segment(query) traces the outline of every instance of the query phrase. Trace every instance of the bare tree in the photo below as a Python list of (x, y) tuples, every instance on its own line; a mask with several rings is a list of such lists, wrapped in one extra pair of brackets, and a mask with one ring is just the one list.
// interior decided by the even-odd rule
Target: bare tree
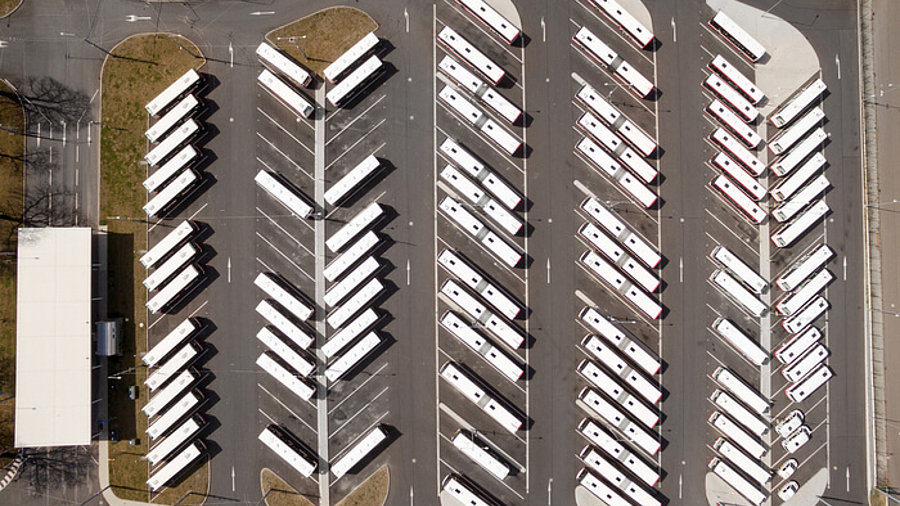
[[(91, 479), (92, 458), (90, 446), (69, 446), (67, 447), (55, 447), (23, 449), (24, 462), (18, 479), (26, 481), (27, 489), (32, 496), (39, 497), (47, 495), (51, 491), (83, 485)], [(54, 492), (53, 496), (59, 495)]]
[(42, 120), (58, 125), (67, 124), (73, 124), (79, 120), (88, 118), (90, 100), (86, 93), (69, 88), (53, 78), (45, 76), (37, 78), (30, 78), (20, 85), (18, 91), (30, 123), (31, 122)]

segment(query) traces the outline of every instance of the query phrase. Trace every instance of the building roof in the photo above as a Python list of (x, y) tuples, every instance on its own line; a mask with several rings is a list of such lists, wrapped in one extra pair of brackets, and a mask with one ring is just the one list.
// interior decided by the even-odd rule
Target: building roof
[(80, 445), (91, 443), (91, 228), (21, 228), (18, 233), (16, 394), (15, 447), (30, 447)]

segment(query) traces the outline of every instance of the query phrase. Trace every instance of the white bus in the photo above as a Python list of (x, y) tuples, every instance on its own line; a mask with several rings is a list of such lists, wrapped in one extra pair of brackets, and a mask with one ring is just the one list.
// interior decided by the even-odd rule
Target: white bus
[(629, 393), (616, 381), (590, 360), (583, 360), (577, 367), (578, 372), (594, 386), (604, 393), (608, 398), (613, 399), (638, 421), (651, 430), (659, 421), (659, 415), (653, 410), (644, 405), (639, 399)]
[(255, 177), (255, 182), (259, 186), (267, 193), (289, 210), (292, 214), (302, 219), (308, 218), (312, 214), (314, 209), (294, 188), (290, 187), (278, 179), (271, 173), (265, 170), (260, 170)]
[(627, 254), (611, 239), (597, 227), (591, 223), (585, 223), (579, 230), (579, 234), (597, 248), (612, 262), (621, 269), (648, 292), (652, 293), (656, 291), (661, 283), (659, 277)]
[(824, 345), (817, 343), (805, 354), (795, 362), (788, 366), (782, 369), (782, 374), (787, 381), (792, 382), (796, 382), (801, 380), (805, 377), (815, 368), (827, 358), (829, 354), (828, 350)]
[(622, 79), (628, 86), (631, 91), (641, 98), (645, 98), (651, 94), (655, 88), (654, 84), (648, 79), (635, 69), (626, 61), (622, 61), (616, 70), (616, 76)]
[(196, 376), (190, 369), (185, 369), (171, 382), (150, 399), (144, 406), (142, 410), (148, 418), (152, 418), (163, 411), (166, 406), (167, 406), (196, 380)]
[(748, 194), (752, 197), (754, 201), (758, 201), (765, 197), (767, 192), (765, 187), (760, 183), (728, 155), (723, 152), (719, 152), (711, 161), (712, 164), (720, 169), (726, 174), (736, 181), (744, 190)]
[(770, 190), (771, 197), (777, 202), (781, 202), (787, 199), (792, 195), (817, 173), (824, 170), (826, 161), (825, 157), (821, 152), (817, 152), (810, 158), (795, 172), (786, 179), (782, 180), (774, 189)]
[(178, 246), (190, 238), (190, 236), (199, 229), (191, 220), (184, 220), (148, 251), (140, 257), (141, 264), (146, 268), (153, 267), (163, 259)]
[(509, 409), (506, 405), (506, 401), (497, 399), (484, 390), (476, 381), (452, 362), (447, 362), (440, 369), (440, 375), (452, 386), (499, 424), (507, 431), (514, 434), (521, 428), (522, 422), (518, 415)]
[(631, 196), (646, 208), (652, 207), (657, 202), (657, 195), (639, 180), (635, 178), (590, 138), (585, 137), (576, 145), (576, 149), (586, 157), (612, 179), (618, 183), (626, 194)]
[(834, 275), (826, 268), (820, 271), (814, 276), (800, 285), (795, 292), (785, 294), (776, 304), (776, 308), (781, 315), (790, 316), (798, 311), (823, 290), (834, 279)]
[(492, 231), (460, 204), (451, 197), (447, 196), (440, 202), (439, 207), (450, 219), (488, 249), (509, 267), (517, 267), (522, 259), (522, 253), (502, 239)]
[(792, 218), (798, 212), (804, 208), (823, 193), (831, 186), (829, 181), (824, 174), (821, 174), (812, 181), (788, 200), (784, 202), (773, 210), (772, 214), (778, 222), (784, 222)]
[(711, 326), (712, 330), (739, 353), (756, 366), (760, 366), (766, 362), (769, 358), (768, 353), (761, 348), (758, 343), (753, 340), (731, 322), (724, 318), (717, 318)]
[(268, 273), (259, 273), (254, 281), (254, 285), (261, 289), (264, 293), (271, 297), (280, 305), (289, 311), (301, 321), (307, 321), (312, 315), (315, 310), (280, 284), (275, 275)]
[(804, 211), (795, 219), (779, 228), (771, 237), (772, 242), (779, 248), (788, 247), (799, 238), (799, 236), (805, 233), (816, 223), (827, 214), (830, 209), (828, 205), (823, 200), (819, 200), (815, 204)]
[(299, 347), (305, 350), (314, 342), (314, 338), (302, 329), (287, 317), (267, 300), (263, 298), (256, 307), (256, 312)]
[(200, 251), (193, 243), (189, 242), (184, 245), (164, 262), (161, 266), (155, 269), (153, 273), (146, 277), (143, 284), (148, 291), (153, 291), (159, 288), (199, 254)]
[(151, 143), (156, 143), (170, 130), (177, 124), (192, 113), (201, 103), (191, 94), (189, 94), (177, 104), (147, 130), (144, 134)]
[(723, 12), (719, 11), (710, 21), (710, 26), (717, 31), (746, 58), (753, 62), (757, 62), (765, 55), (766, 51), (764, 47), (755, 39)]
[(308, 86), (312, 78), (312, 75), (289, 57), (274, 47), (263, 41), (256, 49), (256, 55), (265, 63), (269, 65), (277, 72), (291, 79), (296, 85), (303, 86)]
[(167, 410), (159, 417), (151, 423), (145, 431), (151, 440), (155, 440), (170, 430), (176, 423), (182, 419), (200, 403), (202, 396), (199, 391), (195, 389), (182, 396), (172, 407)]
[(602, 13), (612, 21), (619, 25), (622, 30), (626, 32), (639, 47), (646, 48), (654, 39), (654, 34), (627, 11), (615, 0), (591, 0), (591, 3), (598, 7)]
[(143, 355), (142, 360), (148, 367), (153, 367), (166, 357), (179, 345), (192, 336), (192, 334), (200, 328), (199, 322), (192, 318), (186, 318), (168, 334), (146, 353)]
[(376, 222), (385, 212), (383, 207), (376, 202), (372, 202), (337, 230), (330, 238), (326, 240), (326, 245), (331, 252), (338, 252), (358, 234)]
[(303, 476), (309, 478), (315, 471), (319, 462), (314, 457), (308, 454), (307, 450), (300, 445), (295, 439), (292, 434), (287, 434), (284, 429), (271, 423), (258, 436), (259, 441), (275, 453), (289, 465)]
[(793, 125), (784, 131), (773, 140), (768, 143), (769, 148), (773, 154), (780, 155), (788, 150), (801, 139), (805, 136), (825, 118), (825, 114), (821, 108), (816, 107)]
[(361, 288), (349, 299), (343, 304), (329, 314), (326, 319), (327, 323), (334, 329), (340, 328), (355, 315), (364, 309), (368, 304), (372, 303), (379, 294), (384, 290), (384, 286), (377, 278), (373, 278)]
[(594, 308), (586, 307), (579, 314), (579, 318), (591, 328), (596, 331), (605, 339), (621, 351), (644, 371), (652, 376), (658, 372), (661, 367), (661, 361), (656, 355), (637, 342), (629, 338)]
[(505, 76), (505, 71), (497, 65), (483, 53), (465, 39), (449, 26), (445, 26), (438, 34), (438, 42), (462, 59), (469, 65), (484, 76), (492, 84), (496, 86)]
[(816, 101), (825, 91), (827, 87), (820, 77), (791, 98), (774, 113), (770, 118), (770, 122), (776, 127), (781, 128), (793, 121), (798, 116)]
[(368, 308), (360, 315), (333, 335), (321, 348), (327, 359), (331, 359), (377, 321), (378, 317), (377, 313), (372, 309)]
[(487, 328), (512, 349), (516, 349), (521, 346), (524, 341), (524, 337), (518, 329), (490, 311), (452, 279), (448, 279), (442, 285), (440, 291), (467, 314)]
[(662, 312), (662, 307), (641, 288), (633, 284), (618, 270), (593, 251), (587, 251), (580, 257), (580, 261), (592, 272), (605, 282), (616, 292), (633, 304), (643, 313), (651, 319), (658, 319)]
[(762, 415), (770, 408), (770, 402), (757, 391), (748, 385), (738, 376), (727, 368), (721, 367), (717, 367), (712, 375), (713, 379), (733, 394), (742, 402), (758, 413)]
[(146, 162), (152, 167), (157, 165), (166, 159), (178, 148), (187, 142), (196, 134), (200, 131), (200, 125), (194, 120), (190, 118), (170, 133), (170, 134), (163, 138), (161, 142), (149, 152), (145, 157)]
[(618, 429), (626, 438), (648, 454), (652, 456), (656, 454), (661, 446), (658, 436), (630, 420), (617, 408), (604, 399), (599, 393), (589, 387), (585, 387), (579, 392), (578, 399), (608, 423)]
[(821, 331), (817, 328), (813, 326), (809, 326), (802, 332), (794, 335), (788, 339), (777, 348), (774, 354), (777, 359), (783, 364), (787, 365), (792, 363), (812, 346), (819, 341), (822, 336)]
[(368, 257), (346, 276), (340, 281), (332, 286), (325, 294), (323, 300), (327, 307), (332, 307), (338, 304), (343, 300), (379, 269), (380, 265), (379, 261), (374, 257)]
[(716, 246), (710, 254), (710, 258), (720, 265), (724, 267), (755, 292), (760, 294), (764, 292), (769, 284), (754, 270), (724, 246)]
[(381, 343), (380, 337), (374, 332), (369, 332), (335, 361), (326, 368), (325, 375), (328, 381), (334, 382), (340, 379), (349, 371), (358, 365), (362, 360), (376, 349)]
[(723, 100), (742, 117), (745, 122), (750, 123), (754, 122), (759, 116), (759, 112), (748, 100), (729, 84), (715, 73), (711, 73), (703, 83), (706, 87), (714, 92), (717, 96)]
[(263, 327), (256, 335), (257, 339), (259, 340), (281, 359), (304, 377), (308, 377), (315, 369), (315, 363), (299, 353), (295, 350), (267, 327)]
[(646, 97), (654, 90), (654, 85), (625, 61), (614, 51), (587, 28), (582, 26), (573, 37), (573, 42), (583, 48), (589, 56), (611, 72), (629, 88), (633, 93), (642, 98)]
[(658, 175), (657, 170), (628, 146), (596, 117), (590, 112), (584, 112), (575, 123), (598, 141), (610, 152), (616, 156), (626, 166), (645, 183), (650, 184)]
[(520, 203), (522, 199), (516, 191), (505, 181), (498, 176), (470, 153), (452, 139), (448, 138), (440, 145), (440, 150), (461, 168), (482, 185), (502, 203), (509, 209), (515, 209)]
[(579, 456), (588, 466), (601, 476), (608, 482), (613, 484), (628, 496), (642, 506), (659, 506), (662, 504), (658, 500), (636, 483), (632, 481), (595, 449), (590, 446), (586, 446), (582, 450)]
[(146, 307), (150, 310), (151, 314), (155, 314), (173, 302), (177, 296), (199, 279), (201, 271), (196, 265), (188, 265), (184, 270), (177, 274), (175, 278), (158, 292), (157, 294), (146, 303)]
[(157, 116), (171, 104), (191, 91), (196, 85), (202, 81), (201, 76), (193, 69), (189, 69), (187, 72), (169, 86), (146, 105), (145, 108), (151, 116)]
[(258, 76), (257, 80), (267, 92), (298, 116), (305, 118), (309, 118), (315, 110), (315, 106), (312, 102), (276, 76), (267, 69), (264, 69)]
[(518, 234), (524, 226), (521, 220), (492, 198), (488, 196), (475, 184), (454, 167), (448, 164), (442, 169), (440, 176), (449, 183), (455, 189), (481, 210), (509, 234), (514, 235)]
[(785, 389), (785, 393), (792, 402), (799, 403), (803, 401), (825, 384), (833, 375), (833, 373), (828, 366), (823, 364), (813, 372), (808, 375), (804, 380), (790, 385)]
[(456, 0), (484, 24), (500, 36), (508, 44), (513, 45), (520, 36), (520, 30), (483, 0)]
[(521, 148), (521, 142), (497, 123), (486, 115), (476, 106), (467, 99), (446, 85), (439, 93), (439, 97), (458, 113), (509, 155), (516, 153)]
[(523, 369), (518, 363), (472, 328), (468, 323), (451, 311), (447, 311), (440, 319), (440, 324), (450, 331), (454, 336), (481, 356), (509, 380), (514, 382), (520, 379), (524, 373)]
[(749, 197), (734, 184), (724, 174), (720, 174), (709, 183), (719, 190), (727, 197), (727, 201), (734, 207), (738, 208), (746, 218), (752, 223), (758, 225), (766, 218), (766, 213)]
[(734, 302), (745, 309), (748, 313), (760, 319), (767, 311), (766, 305), (755, 296), (733, 277), (723, 270), (717, 269), (708, 279)]
[(722, 461), (718, 457), (714, 457), (709, 464), (709, 468), (724, 481), (752, 504), (756, 506), (760, 506), (766, 499), (766, 494), (760, 491), (758, 487), (754, 485), (736, 471), (729, 465)]
[(323, 274), (326, 280), (333, 282), (358, 261), (369, 253), (378, 245), (380, 241), (377, 235), (371, 231), (365, 232), (365, 234), (325, 267)]
[(299, 372), (290, 369), (274, 359), (268, 352), (264, 352), (256, 359), (256, 364), (280, 383), (286, 387), (293, 393), (302, 399), (308, 401), (316, 392), (316, 385), (308, 382), (301, 377)]
[(476, 463), (496, 478), (501, 481), (507, 477), (510, 471), (509, 466), (487, 449), (488, 448), (486, 444), (476, 439), (473, 435), (466, 431), (458, 430), (452, 438), (451, 442), (458, 450)]
[(599, 117), (614, 131), (643, 155), (647, 157), (654, 153), (658, 147), (655, 141), (621, 113), (600, 94), (586, 83), (576, 94), (576, 99), (592, 111)]
[(742, 425), (758, 437), (762, 437), (769, 429), (768, 425), (756, 415), (752, 413), (733, 397), (724, 391), (718, 389), (713, 392), (709, 399), (720, 409), (738, 421)]
[(331, 105), (335, 107), (341, 107), (346, 100), (360, 89), (363, 84), (374, 78), (383, 67), (383, 63), (377, 56), (373, 55), (353, 70), (348, 76), (326, 93), (326, 98)]
[(724, 149), (733, 157), (743, 165), (753, 176), (758, 177), (765, 171), (765, 165), (750, 151), (723, 128), (718, 128), (711, 134), (710, 138)]
[(199, 154), (197, 150), (189, 144), (184, 147), (144, 181), (143, 185), (148, 192), (156, 192), (166, 183), (184, 168), (190, 164)]
[(659, 253), (647, 240), (631, 230), (625, 222), (620, 219), (611, 211), (605, 207), (596, 198), (587, 198), (581, 203), (580, 207), (604, 229), (621, 243), (648, 267), (655, 268), (661, 260)]
[(198, 433), (203, 423), (202, 418), (195, 416), (186, 421), (158, 444), (149, 451), (145, 458), (153, 467), (159, 464), (181, 446)]
[(612, 489), (592, 473), (585, 468), (582, 468), (577, 475), (576, 479), (581, 486), (588, 490), (598, 498), (601, 499), (602, 503), (609, 506), (631, 506), (631, 503), (624, 498), (617, 492)]
[(776, 176), (782, 177), (788, 174), (792, 171), (803, 161), (817, 150), (820, 146), (828, 137), (827, 133), (820, 126), (808, 136), (769, 167)]
[(656, 470), (620, 443), (621, 439), (615, 438), (599, 425), (589, 418), (585, 418), (578, 424), (578, 431), (587, 439), (614, 459), (622, 464), (649, 487), (654, 487), (659, 480), (660, 476)]
[(823, 314), (830, 307), (828, 302), (823, 296), (816, 296), (810, 303), (790, 317), (782, 321), (782, 327), (790, 333), (797, 333), (801, 331)]
[(197, 441), (193, 443), (176, 456), (149, 478), (146, 482), (151, 491), (155, 492), (161, 489), (168, 483), (201, 457), (205, 448), (202, 442)]
[(521, 109), (463, 66), (452, 57), (447, 54), (439, 64), (439, 68), (459, 85), (465, 88), (510, 123), (513, 124), (521, 118)]
[(781, 289), (785, 291), (792, 291), (802, 283), (814, 272), (823, 266), (834, 256), (834, 252), (825, 244), (818, 244), (807, 253), (794, 262), (789, 269), (776, 280), (776, 285)]
[(150, 219), (151, 218), (161, 215), (163, 211), (178, 201), (178, 197), (197, 181), (199, 177), (195, 171), (191, 169), (186, 169), (177, 178), (167, 185), (142, 208)]
[(762, 142), (762, 138), (757, 134), (755, 130), (742, 121), (733, 111), (727, 107), (718, 99), (713, 99), (711, 103), (707, 106), (706, 111), (716, 118), (721, 122), (741, 140), (749, 148), (755, 148)]
[(325, 201), (331, 205), (335, 205), (348, 195), (354, 189), (375, 172), (380, 166), (380, 161), (373, 155), (369, 155), (334, 184), (325, 192), (324, 197)]
[(458, 476), (454, 474), (449, 474), (442, 480), (441, 489), (462, 504), (468, 506), (492, 506), (493, 503), (490, 503), (477, 492), (460, 480)]
[(445, 248), (438, 256), (438, 262), (487, 301), (493, 307), (506, 317), (512, 320), (520, 314), (520, 304), (508, 296), (500, 289), (483, 276), (457, 254)]
[(172, 378), (186, 367), (196, 357), (202, 349), (200, 345), (193, 341), (189, 341), (151, 374), (147, 378), (144, 383), (148, 388), (151, 393), (166, 383)]
[(709, 423), (723, 434), (736, 443), (745, 451), (755, 458), (760, 460), (767, 452), (767, 448), (733, 421), (729, 418), (720, 412), (716, 411), (708, 418)]
[(595, 336), (589, 335), (582, 339), (582, 346), (595, 357), (610, 371), (618, 376), (646, 400), (652, 404), (656, 404), (663, 395), (659, 386), (642, 375), (638, 370), (634, 369), (621, 358), (612, 345), (604, 342)]
[(718, 55), (710, 62), (709, 67), (720, 74), (736, 87), (740, 91), (754, 104), (758, 104), (765, 96), (763, 92), (748, 78), (735, 67), (731, 64), (721, 55)]
[(335, 84), (347, 70), (349, 70), (353, 65), (376, 47), (380, 43), (378, 38), (372, 31), (363, 37), (324, 69), (322, 74), (330, 83)]
[(718, 437), (713, 447), (732, 463), (761, 485), (765, 486), (772, 479), (772, 473), (764, 467), (756, 460), (749, 457), (734, 445), (724, 438)]

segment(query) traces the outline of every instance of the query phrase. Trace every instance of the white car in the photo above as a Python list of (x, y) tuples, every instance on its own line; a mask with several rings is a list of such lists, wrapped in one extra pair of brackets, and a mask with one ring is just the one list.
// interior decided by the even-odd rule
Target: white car
[(781, 443), (786, 452), (792, 454), (808, 442), (811, 438), (811, 431), (809, 427), (804, 425), (787, 439), (783, 439)]
[(799, 487), (798, 483), (795, 481), (790, 481), (778, 490), (778, 496), (782, 501), (786, 501), (793, 497), (797, 491)]
[(784, 479), (789, 479), (798, 468), (799, 464), (797, 460), (792, 458), (784, 462), (779, 468), (777, 472), (778, 476)]
[(776, 432), (783, 438), (787, 438), (803, 424), (804, 420), (804, 415), (802, 411), (798, 409), (792, 411), (776, 425)]

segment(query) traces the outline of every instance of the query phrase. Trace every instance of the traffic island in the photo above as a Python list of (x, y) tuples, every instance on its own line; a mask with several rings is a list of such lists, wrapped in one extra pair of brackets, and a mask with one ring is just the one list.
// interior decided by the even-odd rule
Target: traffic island
[(273, 471), (268, 468), (263, 468), (260, 473), (260, 482), (261, 490), (267, 506), (315, 506), (314, 503), (308, 500), (295, 489), (289, 485), (278, 475)]
[(387, 465), (383, 465), (364, 482), (351, 492), (343, 499), (336, 504), (336, 506), (384, 506), (389, 493), (390, 481), (389, 469)]

